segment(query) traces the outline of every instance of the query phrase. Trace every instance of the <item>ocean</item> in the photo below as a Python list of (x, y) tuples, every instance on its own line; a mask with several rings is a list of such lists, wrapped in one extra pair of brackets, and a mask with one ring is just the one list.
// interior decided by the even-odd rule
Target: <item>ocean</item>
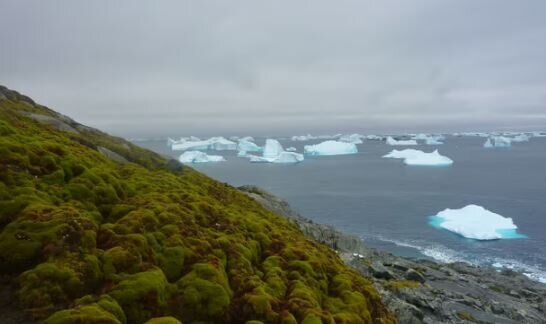
[[(546, 138), (532, 138), (529, 142), (515, 143), (509, 148), (487, 149), (483, 147), (484, 138), (447, 136), (444, 146), (421, 145), (410, 147), (429, 152), (437, 148), (441, 154), (453, 158), (454, 164), (447, 167), (431, 167), (405, 166), (400, 159), (386, 159), (381, 157), (394, 149), (411, 148), (387, 146), (383, 141), (366, 140), (358, 146), (359, 153), (350, 155), (306, 157), (302, 163), (292, 164), (251, 163), (245, 158), (237, 157), (235, 151), (214, 151), (209, 153), (223, 155), (227, 162), (192, 164), (194, 168), (220, 181), (236, 186), (248, 184), (259, 186), (288, 201), (295, 210), (319, 223), (330, 224), (345, 232), (359, 236), (369, 245), (401, 256), (429, 258), (444, 262), (464, 261), (472, 264), (511, 268), (522, 271), (535, 280), (546, 281)], [(511, 217), (524, 238), (483, 241), (471, 240), (430, 225), (430, 217), (447, 208), (461, 208), (469, 204), (476, 204), (505, 217)], [(176, 158), (182, 153), (168, 149), (165, 140), (139, 140), (136, 144)], [(304, 145), (319, 143), (320, 140), (301, 142), (279, 139), (284, 148), (294, 146), (302, 153)], [(262, 146), (265, 139), (256, 137), (256, 143)]]

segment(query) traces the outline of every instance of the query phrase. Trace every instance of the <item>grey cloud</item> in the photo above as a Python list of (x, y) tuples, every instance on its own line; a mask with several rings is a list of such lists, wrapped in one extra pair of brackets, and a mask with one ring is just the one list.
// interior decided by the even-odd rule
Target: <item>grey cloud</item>
[(546, 128), (546, 19), (546, 2), (541, 0), (511, 1), (436, 0), (404, 1), (249, 1), (76, 1), (4, 0), (0, 4), (0, 83), (27, 93), (37, 100), (81, 121), (120, 135), (131, 136), (230, 133), (285, 133), (354, 131), (461, 130), (469, 129)]

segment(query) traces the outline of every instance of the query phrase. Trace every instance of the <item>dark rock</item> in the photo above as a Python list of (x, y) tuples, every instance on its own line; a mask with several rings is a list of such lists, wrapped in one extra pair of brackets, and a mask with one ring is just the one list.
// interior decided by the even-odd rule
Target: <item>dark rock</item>
[(380, 262), (374, 261), (369, 267), (370, 271), (374, 277), (381, 279), (393, 279), (394, 275), (384, 266)]
[(399, 262), (394, 262), (392, 265), (392, 267), (398, 270), (406, 272), (404, 271), (406, 271), (410, 268), (409, 267)]
[(424, 283), (426, 280), (422, 274), (412, 269), (408, 269), (405, 273), (404, 276), (407, 280), (411, 280), (416, 281), (422, 283)]

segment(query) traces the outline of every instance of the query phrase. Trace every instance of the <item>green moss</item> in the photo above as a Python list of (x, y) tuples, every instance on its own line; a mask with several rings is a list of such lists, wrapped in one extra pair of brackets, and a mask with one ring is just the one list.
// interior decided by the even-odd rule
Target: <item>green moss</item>
[(59, 311), (55, 313), (45, 320), (45, 324), (68, 324), (79, 323), (102, 324), (121, 324), (121, 322), (112, 314), (97, 305), (89, 305), (76, 308)]
[[(179, 166), (123, 140), (83, 126), (63, 117), (19, 94), (0, 87), (0, 91), (11, 100), (0, 100), (0, 272), (17, 275), (19, 304), (39, 320), (47, 318), (51, 321), (98, 321), (143, 322), (152, 318), (171, 315), (186, 322), (236, 322), (255, 321), (282, 323), (310, 321), (360, 323), (375, 320), (387, 323), (395, 321), (386, 310), (372, 284), (347, 268), (333, 251), (309, 240), (290, 222), (265, 210), (256, 202), (228, 185), (217, 182), (187, 167), (181, 170)], [(26, 117), (27, 112), (58, 118), (78, 132), (64, 132)], [(100, 145), (123, 156), (129, 163), (116, 163), (96, 150)], [(74, 308), (54, 313), (65, 306)]]
[(215, 264), (203, 263), (198, 263), (193, 266), (193, 270), (179, 280), (177, 285), (182, 297), (182, 308), (184, 318), (190, 320), (212, 320), (222, 318), (230, 303), (231, 292), (228, 285), (226, 276), (219, 263)]
[(169, 281), (174, 281), (180, 278), (182, 274), (184, 263), (184, 258), (187, 253), (186, 249), (180, 246), (175, 247), (168, 247), (164, 249), (162, 254), (158, 258), (159, 266), (163, 271)]
[(153, 318), (147, 321), (146, 324), (181, 324), (182, 322), (173, 317), (167, 316), (169, 317), (161, 317)]
[(168, 283), (163, 272), (159, 269), (155, 268), (148, 271), (134, 274), (121, 276), (119, 281), (108, 294), (114, 298), (122, 307), (127, 317), (128, 322), (143, 322), (154, 314), (165, 310), (167, 298), (167, 287)]

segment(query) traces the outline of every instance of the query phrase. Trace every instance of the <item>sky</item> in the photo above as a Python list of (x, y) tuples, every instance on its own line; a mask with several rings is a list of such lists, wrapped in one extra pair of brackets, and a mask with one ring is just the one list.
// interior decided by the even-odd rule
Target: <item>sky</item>
[(0, 5), (0, 84), (24, 93), (41, 103), (84, 123), (125, 137), (208, 135), (250, 135), (355, 132), (367, 133), (484, 130), (546, 130), (546, 0), (435, 0), (275, 1), (237, 0), (151, 1), (1, 0)]

